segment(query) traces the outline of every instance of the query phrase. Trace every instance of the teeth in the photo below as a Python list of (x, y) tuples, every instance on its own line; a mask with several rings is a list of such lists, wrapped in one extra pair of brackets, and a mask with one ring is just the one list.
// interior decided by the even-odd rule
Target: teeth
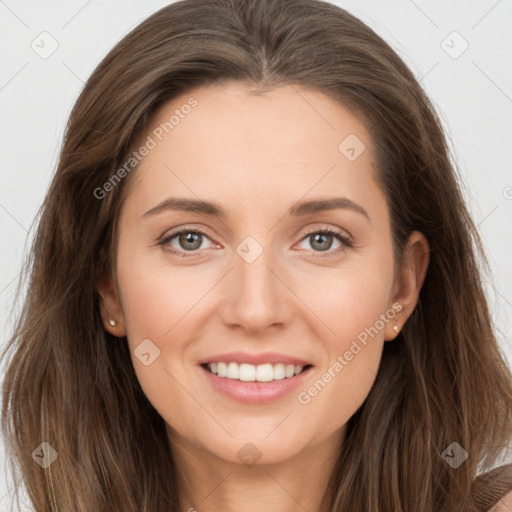
[[(227, 364), (222, 362), (218, 362), (220, 363), (217, 363), (217, 373), (219, 377), (226, 377), (227, 371)], [(210, 369), (212, 369), (211, 367), (210, 365)]]
[(255, 366), (254, 365), (246, 364), (241, 364), (239, 368), (239, 380), (246, 381), (255, 381), (256, 379), (257, 371)]
[(227, 368), (226, 377), (230, 379), (238, 379), (239, 377), (239, 365), (233, 362), (232, 362), (228, 364)]
[(291, 364), (286, 365), (282, 363), (273, 364), (265, 364), (256, 366), (251, 364), (242, 363), (240, 365), (234, 362), (219, 362), (217, 363), (209, 363), (208, 366), (212, 373), (225, 378), (249, 382), (253, 381), (264, 382), (269, 382), (275, 380), (281, 380), (285, 378), (290, 378), (301, 373), (304, 367), (299, 365), (295, 366)]

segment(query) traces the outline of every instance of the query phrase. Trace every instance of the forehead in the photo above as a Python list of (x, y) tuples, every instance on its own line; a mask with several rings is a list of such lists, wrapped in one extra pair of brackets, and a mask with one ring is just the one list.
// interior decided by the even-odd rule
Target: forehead
[(342, 105), (319, 91), (286, 85), (266, 92), (256, 91), (248, 85), (232, 83), (198, 88), (176, 98), (166, 104), (153, 116), (141, 144), (149, 143), (153, 148), (140, 160), (129, 195), (134, 195), (141, 207), (171, 194), (241, 203), (257, 214), (260, 202), (290, 203), (308, 195), (359, 195), (375, 186), (372, 142), (363, 122)]
[[(204, 150), (226, 154), (242, 148), (246, 159), (256, 156), (259, 161), (267, 155), (275, 159), (278, 152), (283, 160), (309, 158), (315, 161), (319, 159), (320, 150), (329, 149), (329, 154), (338, 154), (338, 144), (350, 133), (367, 142), (369, 138), (364, 124), (344, 106), (319, 91), (292, 86), (283, 86), (263, 93), (244, 84), (230, 83), (199, 88), (170, 101), (159, 110), (152, 120), (148, 133), (152, 134), (158, 144), (164, 143), (170, 150), (173, 140), (184, 148), (201, 146)], [(194, 108), (186, 108), (192, 99), (197, 103)], [(202, 157), (195, 152), (190, 157)], [(320, 139), (324, 143), (319, 147)]]

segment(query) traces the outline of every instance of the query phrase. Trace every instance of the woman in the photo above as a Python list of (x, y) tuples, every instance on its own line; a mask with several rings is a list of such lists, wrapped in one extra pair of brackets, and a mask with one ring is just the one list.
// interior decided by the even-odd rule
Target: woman
[(512, 377), (496, 342), (478, 268), (478, 257), (483, 256), (478, 235), (464, 203), (436, 112), (408, 68), (379, 36), (347, 12), (327, 3), (309, 0), (188, 0), (165, 7), (133, 30), (105, 58), (87, 82), (70, 116), (58, 168), (45, 200), (28, 270), (31, 276), (24, 310), (8, 348), (11, 354), (3, 389), (3, 430), (35, 510), (128, 511), (295, 510), (369, 512), (449, 512), (511, 509), (512, 467), (502, 463), (512, 436)]

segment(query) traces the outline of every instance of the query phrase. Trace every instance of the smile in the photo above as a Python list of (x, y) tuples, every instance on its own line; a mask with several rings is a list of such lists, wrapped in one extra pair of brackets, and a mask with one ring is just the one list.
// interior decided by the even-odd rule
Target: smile
[(315, 367), (305, 360), (281, 354), (269, 353), (254, 355), (238, 352), (213, 356), (198, 362), (201, 373), (213, 390), (230, 399), (240, 403), (259, 405), (267, 404), (289, 396), (300, 386), (304, 386), (305, 379), (309, 379)]
[(293, 377), (300, 374), (311, 365), (297, 365), (280, 363), (274, 364), (269, 363), (256, 365), (245, 363), (239, 364), (235, 362), (217, 362), (213, 363), (207, 363), (202, 366), (213, 374), (217, 375), (218, 377), (246, 382), (270, 382), (276, 380), (280, 380)]

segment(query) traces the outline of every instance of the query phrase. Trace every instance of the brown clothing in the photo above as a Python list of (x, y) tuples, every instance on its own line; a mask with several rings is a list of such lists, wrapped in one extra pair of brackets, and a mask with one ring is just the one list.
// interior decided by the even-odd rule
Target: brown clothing
[(474, 480), (471, 493), (476, 509), (480, 512), (489, 512), (495, 506), (512, 490), (512, 464), (501, 466), (479, 476)]

